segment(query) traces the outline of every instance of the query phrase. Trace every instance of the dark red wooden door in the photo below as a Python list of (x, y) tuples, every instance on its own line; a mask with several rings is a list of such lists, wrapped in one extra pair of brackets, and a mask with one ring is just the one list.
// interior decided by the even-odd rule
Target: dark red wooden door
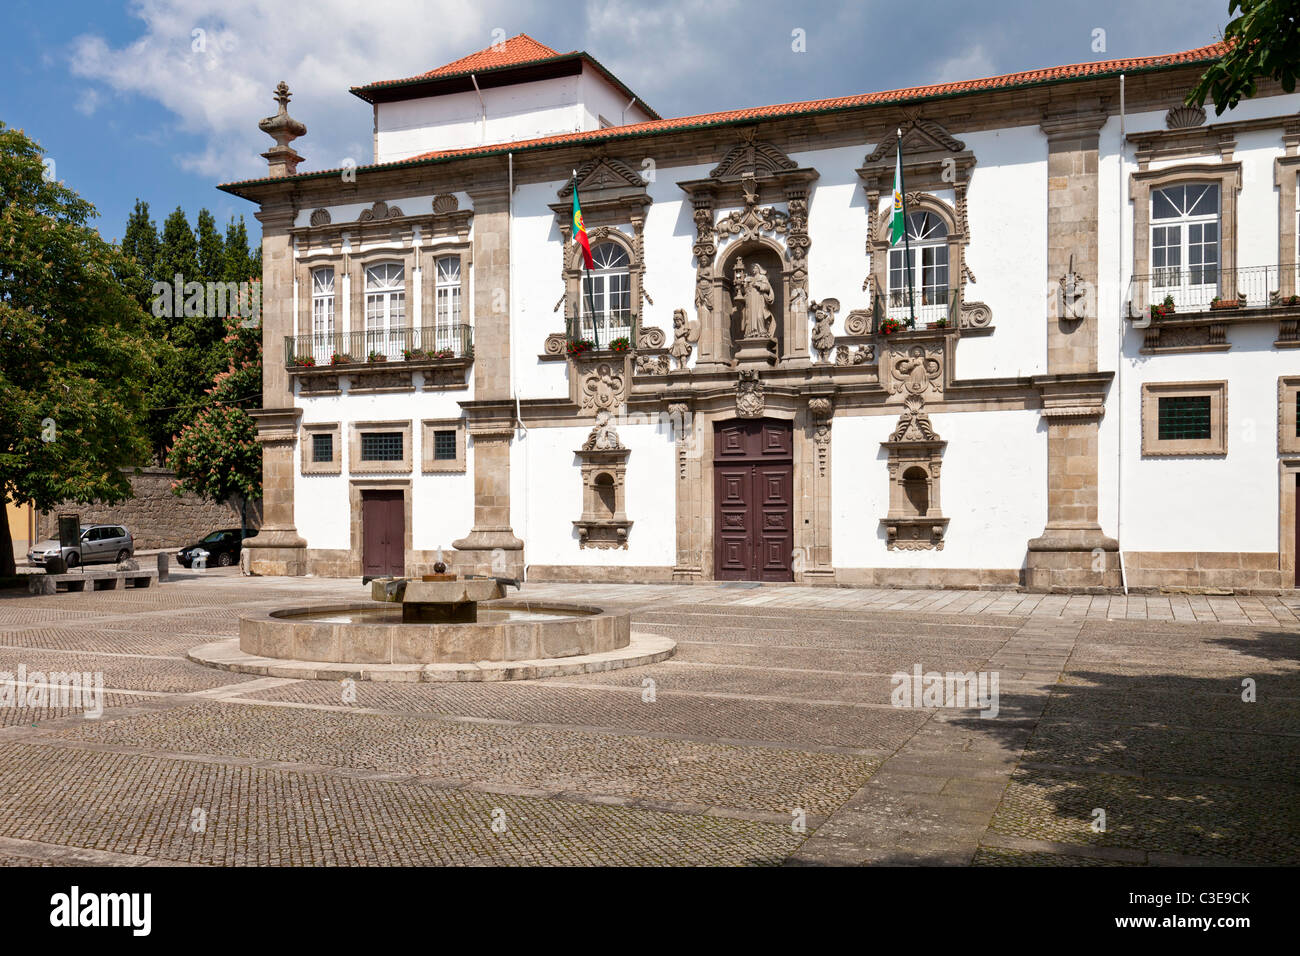
[(722, 580), (793, 581), (793, 501), (792, 432), (789, 422), (763, 419), (723, 422), (715, 425), (715, 578)]
[(404, 574), (404, 547), (405, 519), (403, 493), (399, 491), (362, 491), (363, 575), (371, 577), (388, 576), (399, 576)]

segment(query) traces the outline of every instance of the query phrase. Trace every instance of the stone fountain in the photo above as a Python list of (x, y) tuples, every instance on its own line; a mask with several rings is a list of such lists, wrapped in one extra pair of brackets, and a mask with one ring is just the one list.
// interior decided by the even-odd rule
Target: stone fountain
[(439, 561), (435, 574), (412, 578), (380, 578), (369, 581), (371, 602), (280, 609), (241, 617), (239, 637), (196, 647), (188, 655), (197, 662), (235, 671), (276, 677), (426, 681), (521, 679), (608, 670), (656, 662), (671, 656), (676, 643), (659, 635), (632, 633), (629, 613), (589, 605), (520, 599), (503, 600), (506, 586), (519, 584), (511, 579), (447, 574)]

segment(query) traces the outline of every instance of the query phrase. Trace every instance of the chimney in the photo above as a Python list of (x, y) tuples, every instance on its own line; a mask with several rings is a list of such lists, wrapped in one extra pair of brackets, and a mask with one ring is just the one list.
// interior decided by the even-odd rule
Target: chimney
[(280, 81), (275, 90), (275, 99), (279, 105), (278, 113), (259, 121), (259, 128), (275, 140), (277, 144), (261, 155), (268, 161), (268, 173), (270, 177), (275, 178), (295, 175), (298, 163), (304, 159), (288, 144), (293, 140), (304, 135), (307, 131), (305, 125), (289, 116), (287, 106), (291, 96), (286, 82)]

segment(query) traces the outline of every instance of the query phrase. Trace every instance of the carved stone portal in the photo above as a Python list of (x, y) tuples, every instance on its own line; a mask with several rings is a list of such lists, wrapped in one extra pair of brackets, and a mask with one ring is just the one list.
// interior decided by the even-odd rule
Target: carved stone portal
[(905, 409), (889, 439), (881, 443), (889, 454), (890, 506), (888, 515), (880, 521), (885, 527), (888, 550), (942, 550), (949, 519), (941, 515), (940, 498), (941, 457), (946, 444), (934, 430), (919, 395), (911, 394), (905, 400)]
[(631, 451), (623, 446), (615, 428), (609, 421), (609, 411), (602, 410), (598, 413), (596, 422), (582, 448), (575, 452), (580, 464), (583, 484), (583, 510), (581, 518), (573, 522), (581, 548), (614, 549), (627, 547), (628, 534), (632, 525), (625, 512), (625, 487), (626, 465)]

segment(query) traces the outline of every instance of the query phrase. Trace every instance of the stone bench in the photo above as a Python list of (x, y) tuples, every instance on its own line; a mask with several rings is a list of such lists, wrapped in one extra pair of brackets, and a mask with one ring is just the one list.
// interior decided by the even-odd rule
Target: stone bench
[(148, 588), (158, 576), (157, 569), (131, 570), (79, 571), (56, 574), (27, 574), (28, 591), (32, 594), (55, 594), (61, 586), (65, 591), (76, 592), (85, 591), (88, 583), (92, 590), (110, 590), (129, 587)]

